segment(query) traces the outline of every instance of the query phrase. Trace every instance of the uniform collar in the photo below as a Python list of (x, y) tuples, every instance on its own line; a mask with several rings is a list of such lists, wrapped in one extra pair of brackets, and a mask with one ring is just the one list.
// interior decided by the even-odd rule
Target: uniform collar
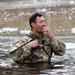
[[(30, 31), (30, 35), (34, 38), (36, 39), (40, 39), (41, 38), (32, 31)], [(47, 39), (46, 35), (43, 34), (41, 39), (43, 40)]]

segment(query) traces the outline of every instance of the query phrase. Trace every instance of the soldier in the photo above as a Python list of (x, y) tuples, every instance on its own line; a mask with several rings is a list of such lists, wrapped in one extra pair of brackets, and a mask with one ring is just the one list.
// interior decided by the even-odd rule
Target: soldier
[[(13, 49), (11, 50), (19, 48), (18, 49), (20, 50), (16, 50), (11, 56), (13, 60), (17, 63), (29, 63), (44, 62), (51, 62), (51, 58), (53, 53), (56, 55), (60, 55), (60, 56), (64, 55), (65, 51), (65, 44), (62, 42), (61, 42), (54, 38), (53, 34), (52, 33), (50, 28), (46, 25), (46, 21), (42, 14), (38, 13), (36, 13), (32, 15), (29, 19), (30, 27), (31, 27), (31, 31), (28, 33), (30, 34), (28, 34), (23, 37), (15, 44)], [(23, 46), (21, 45), (26, 44)]]

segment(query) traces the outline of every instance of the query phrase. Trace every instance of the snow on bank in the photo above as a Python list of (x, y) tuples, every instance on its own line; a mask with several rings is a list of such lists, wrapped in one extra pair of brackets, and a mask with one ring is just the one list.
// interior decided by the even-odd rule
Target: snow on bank
[(75, 27), (71, 29), (71, 33), (75, 34)]
[(1, 29), (0, 28), (0, 33), (2, 33), (6, 32), (6, 33), (10, 32), (14, 32), (18, 31), (18, 28), (14, 28), (6, 27)]
[[(26, 29), (20, 31), (19, 30), (18, 26), (17, 28), (6, 27), (1, 29), (0, 30), (0, 34), (5, 33), (9, 33), (13, 32), (11, 33), (19, 31), (20, 33), (21, 34), (27, 34), (31, 31), (30, 30), (26, 30)], [(75, 34), (75, 27), (73, 28), (71, 28), (71, 33), (74, 34)], [(64, 32), (64, 29), (63, 30)], [(59, 29), (59, 31), (60, 31), (60, 30)]]
[(29, 34), (30, 30), (22, 30), (21, 29), (20, 34)]
[[(0, 34), (4, 33), (8, 33), (6, 34), (13, 32), (11, 33), (19, 31), (19, 28), (14, 28), (6, 27), (1, 29), (0, 30)], [(29, 30), (28, 30), (24, 29), (26, 30), (22, 30), (21, 29), (20, 34), (27, 34), (31, 31)]]

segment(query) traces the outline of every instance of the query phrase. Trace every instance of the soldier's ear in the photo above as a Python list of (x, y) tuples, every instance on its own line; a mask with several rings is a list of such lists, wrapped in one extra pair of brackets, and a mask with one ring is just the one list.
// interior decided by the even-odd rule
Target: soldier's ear
[(31, 23), (33, 29), (34, 27), (35, 29), (35, 25), (36, 26), (34, 22)]

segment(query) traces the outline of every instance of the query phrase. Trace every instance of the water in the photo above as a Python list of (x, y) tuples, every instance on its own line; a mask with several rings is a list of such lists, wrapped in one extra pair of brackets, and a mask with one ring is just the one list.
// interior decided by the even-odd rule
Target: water
[[(53, 66), (52, 66), (48, 63), (42, 63), (30, 64), (26, 64), (22, 65), (24, 64), (19, 65), (13, 62), (11, 58), (4, 58), (6, 59), (1, 58), (0, 61), (0, 75), (11, 75), (9, 74), (16, 75), (74, 75), (75, 73), (75, 36), (55, 36), (55, 38), (59, 39), (59, 40), (64, 42), (66, 45), (66, 52), (64, 56), (57, 56), (53, 55), (52, 58), (52, 62)], [(23, 36), (0, 36), (0, 57), (5, 55), (5, 54), (9, 53), (11, 49), (13, 44), (21, 38)]]
[(37, 0), (34, 0), (34, 4), (32, 1), (30, 2), (25, 2), (24, 0), (14, 1), (9, 1), (5, 0), (7, 1), (1, 1), (0, 4), (0, 57), (4, 56), (5, 55), (10, 52), (12, 47), (14, 43), (20, 39), (25, 33), (28, 33), (30, 28), (29, 27), (28, 19), (32, 13), (39, 12), (47, 16), (45, 16), (47, 20), (47, 26), (48, 24), (51, 28), (53, 33), (58, 40), (63, 41), (66, 45), (66, 52), (64, 56), (57, 56), (53, 55), (52, 58), (52, 65), (48, 64), (50, 63), (45, 63), (27, 64), (23, 64), (19, 65), (14, 62), (13, 61), (11, 58), (0, 58), (0, 75), (75, 75), (75, 24), (75, 8), (74, 1), (57, 1), (50, 3), (51, 0), (46, 2), (41, 3), (38, 1), (37, 3)]

